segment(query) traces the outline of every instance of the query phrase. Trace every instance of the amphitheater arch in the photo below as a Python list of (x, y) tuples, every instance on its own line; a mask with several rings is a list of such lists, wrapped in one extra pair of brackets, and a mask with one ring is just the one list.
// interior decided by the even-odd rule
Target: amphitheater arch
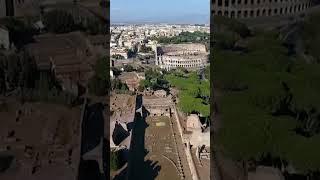
[(238, 10), (237, 14), (237, 18), (241, 18), (242, 11), (240, 10)]
[(231, 11), (231, 18), (235, 18), (235, 11)]
[(228, 7), (229, 5), (229, 0), (225, 0), (225, 7)]
[(228, 10), (225, 10), (224, 12), (224, 16), (225, 16), (229, 17), (229, 13)]
[(268, 16), (271, 16), (272, 10), (270, 8), (268, 11)]
[(250, 17), (254, 17), (254, 11), (252, 9), (250, 12)]
[(246, 18), (248, 15), (248, 11), (246, 9), (244, 12), (244, 17)]

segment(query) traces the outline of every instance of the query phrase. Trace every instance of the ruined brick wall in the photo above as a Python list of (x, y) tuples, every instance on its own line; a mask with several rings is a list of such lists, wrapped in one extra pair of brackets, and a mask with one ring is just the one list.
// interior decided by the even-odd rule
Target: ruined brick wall
[(212, 15), (217, 15), (226, 16), (232, 18), (251, 18), (260, 17), (281, 16), (285, 16), (299, 14), (305, 11), (312, 6), (311, 0), (211, 0), (212, 10)]

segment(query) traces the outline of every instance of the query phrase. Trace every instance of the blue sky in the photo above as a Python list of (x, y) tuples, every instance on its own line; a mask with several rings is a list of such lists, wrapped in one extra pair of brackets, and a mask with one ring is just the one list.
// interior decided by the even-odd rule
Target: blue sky
[(176, 23), (209, 23), (210, 13), (210, 0), (111, 0), (110, 4), (111, 4), (110, 10), (111, 18), (111, 23), (126, 22), (131, 22), (135, 23), (140, 22), (149, 22)]

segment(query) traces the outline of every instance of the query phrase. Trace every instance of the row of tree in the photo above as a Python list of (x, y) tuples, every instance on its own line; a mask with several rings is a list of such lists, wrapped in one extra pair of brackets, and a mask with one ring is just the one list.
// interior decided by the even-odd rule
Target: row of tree
[(152, 90), (158, 90), (163, 89), (168, 91), (169, 89), (169, 83), (165, 78), (161, 71), (158, 69), (147, 69), (145, 72), (145, 80), (140, 81), (140, 83), (139, 90), (142, 91), (147, 88), (151, 89)]
[(205, 32), (196, 31), (194, 32), (183, 32), (178, 35), (179, 36), (169, 37), (159, 37), (153, 38), (151, 39), (156, 40), (160, 43), (167, 44), (171, 44), (188, 43), (200, 43), (209, 44), (210, 38), (210, 34), (209, 34)]
[[(320, 78), (319, 64), (315, 62), (314, 64), (307, 63), (305, 58), (292, 55), (279, 37), (280, 33), (276, 30), (272, 31), (254, 30), (247, 34), (247, 27), (236, 21), (238, 28), (234, 28), (234, 20), (225, 19), (225, 23), (218, 21), (217, 28), (226, 30), (220, 31), (221, 35), (216, 37), (216, 44), (214, 62), (214, 88), (221, 93), (223, 97), (219, 97), (219, 110), (223, 124), (222, 128), (218, 132), (215, 139), (218, 150), (237, 160), (245, 162), (254, 161), (259, 165), (266, 159), (278, 158), (282, 167), (287, 167), (288, 164), (292, 165), (301, 172), (310, 175), (320, 170), (320, 158), (316, 158), (320, 148), (319, 138), (320, 128), (320, 97), (318, 93), (320, 89), (318, 82)], [(232, 34), (234, 38), (231, 43), (229, 38), (223, 38)], [(236, 48), (241, 44), (242, 49)]]
[(115, 59), (125, 59), (125, 57), (119, 54), (113, 54), (111, 57)]
[[(178, 104), (182, 111), (189, 114), (192, 113), (199, 113), (202, 117), (208, 118), (210, 114), (210, 84), (208, 79), (201, 80), (200, 75), (196, 72), (190, 72), (183, 70), (178, 70), (171, 71), (171, 72), (165, 75), (165, 79), (169, 82), (171, 86), (179, 89), (179, 102)], [(210, 75), (208, 70), (205, 76), (209, 77)], [(209, 69), (209, 67), (206, 68)]]
[(153, 51), (152, 48), (145, 45), (142, 45), (140, 48), (140, 52), (145, 53), (149, 53)]

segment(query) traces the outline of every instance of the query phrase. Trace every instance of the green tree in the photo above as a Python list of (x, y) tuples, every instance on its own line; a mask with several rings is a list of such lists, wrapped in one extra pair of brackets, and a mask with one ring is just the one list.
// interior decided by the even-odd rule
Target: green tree
[(91, 79), (88, 86), (89, 90), (90, 93), (95, 95), (98, 96), (103, 96), (107, 94), (109, 89), (109, 83), (106, 79), (102, 79), (96, 75), (94, 75)]
[(150, 47), (148, 47), (144, 45), (143, 44), (140, 48), (140, 52), (144, 53), (148, 53), (152, 51), (152, 48)]
[(125, 59), (125, 57), (119, 54), (114, 54), (110, 57), (117, 59)]
[(248, 51), (244, 51), (240, 53), (231, 49), (215, 49), (215, 60), (213, 69), (215, 90), (220, 92), (219, 101), (218, 105), (223, 123), (223, 126), (215, 136), (217, 149), (236, 160), (246, 162), (253, 160), (259, 163), (266, 154), (270, 154), (273, 157), (278, 157), (292, 165), (304, 173), (318, 171), (320, 166), (320, 158), (314, 158), (319, 148), (319, 126), (319, 97), (317, 93), (320, 89), (318, 82), (320, 78), (319, 68), (318, 64), (309, 64), (297, 57), (290, 56), (286, 47), (279, 37), (279, 32), (275, 31), (253, 31), (252, 36), (242, 37), (247, 43)]
[(97, 60), (95, 65), (94, 68), (95, 73), (100, 79), (105, 80), (109, 79), (109, 73), (110, 75), (109, 71), (108, 67), (109, 67), (108, 63), (108, 59), (105, 57), (100, 57), (102, 58), (98, 58), (98, 60)]
[(127, 64), (127, 66), (126, 64), (123, 68), (125, 72), (130, 72), (134, 71), (134, 69), (132, 65)]
[(98, 96), (103, 96), (107, 94), (109, 90), (110, 86), (109, 71), (108, 67), (108, 63), (107, 58), (103, 57), (97, 60), (95, 66), (94, 65), (94, 70), (95, 74), (94, 75), (89, 82), (88, 86), (89, 90), (90, 93), (95, 95)]
[(209, 42), (209, 34), (204, 32), (194, 31), (196, 32), (183, 32), (178, 35), (179, 36), (169, 37), (165, 37), (159, 36), (161, 37), (154, 37), (150, 39), (155, 40), (156, 40), (160, 43), (167, 44), (174, 43), (172, 44), (187, 43), (191, 42), (194, 43), (201, 43), (208, 44)]
[(129, 90), (127, 85), (126, 84), (121, 82), (119, 79), (116, 78), (112, 80), (111, 83), (111, 90), (118, 90), (125, 91)]
[(111, 67), (111, 68), (113, 72), (114, 76), (119, 76), (121, 74), (121, 70), (115, 67)]
[(184, 112), (189, 114), (192, 113), (198, 113), (205, 117), (209, 117), (210, 113), (210, 105), (209, 101), (210, 95), (210, 88), (209, 81), (205, 80), (200, 80), (200, 78), (196, 72), (189, 72), (176, 70), (165, 75), (165, 79), (170, 83), (170, 86), (180, 89), (179, 97), (179, 101), (178, 105), (180, 109)]
[(110, 155), (110, 166), (111, 170), (112, 170), (114, 171), (119, 169), (120, 167), (119, 152), (115, 151), (117, 152), (112, 152), (111, 150)]
[(12, 17), (7, 17), (9, 18), (5, 18), (0, 21), (0, 24), (4, 25), (9, 31), (10, 32), (9, 35), (10, 40), (18, 49), (22, 48), (25, 44), (33, 42), (33, 35), (37, 33), (36, 32), (32, 24), (30, 22), (29, 24), (19, 19)]
[(141, 84), (144, 88), (149, 88), (154, 90), (165, 89), (163, 90), (168, 90), (169, 86), (169, 82), (164, 78), (164, 76), (159, 70), (155, 69), (147, 69), (145, 72), (145, 80), (142, 81)]
[(136, 52), (138, 51), (132, 49), (128, 49), (127, 55), (129, 59), (130, 58), (131, 58), (136, 56)]

